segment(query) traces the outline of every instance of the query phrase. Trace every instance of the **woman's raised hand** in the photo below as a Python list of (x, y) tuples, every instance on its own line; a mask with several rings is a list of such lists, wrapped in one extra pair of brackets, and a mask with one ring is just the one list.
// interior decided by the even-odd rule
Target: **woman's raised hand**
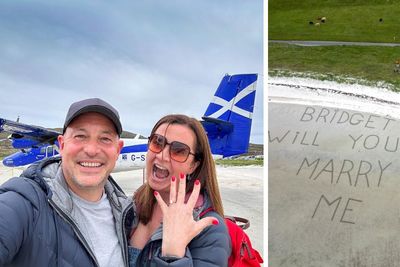
[(164, 201), (158, 192), (154, 190), (154, 194), (163, 213), (163, 227), (162, 256), (172, 256), (182, 258), (185, 254), (185, 250), (190, 241), (202, 231), (206, 227), (210, 225), (219, 223), (217, 219), (213, 217), (206, 217), (196, 222), (193, 218), (193, 210), (196, 204), (201, 187), (199, 179), (195, 181), (193, 190), (186, 204), (185, 202), (186, 188), (186, 176), (182, 173), (179, 178), (172, 177), (170, 191), (170, 200), (168, 206)]

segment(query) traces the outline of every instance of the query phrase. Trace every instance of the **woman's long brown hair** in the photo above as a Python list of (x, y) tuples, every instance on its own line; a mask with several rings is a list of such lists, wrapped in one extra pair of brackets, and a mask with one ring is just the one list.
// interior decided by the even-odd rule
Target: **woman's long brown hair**
[[(215, 164), (211, 152), (210, 147), (206, 133), (201, 123), (196, 119), (180, 114), (172, 114), (162, 118), (156, 123), (151, 132), (152, 135), (162, 124), (166, 124), (170, 125), (177, 124), (186, 126), (194, 132), (196, 137), (195, 148), (195, 160), (199, 162), (199, 165), (190, 176), (192, 177), (187, 183), (186, 188), (186, 192), (191, 192), (193, 188), (196, 179), (200, 180), (201, 184), (201, 191), (206, 190), (211, 202), (212, 207), (219, 215), (224, 216), (222, 201), (216, 176)], [(139, 219), (145, 225), (150, 221), (156, 202), (153, 192), (147, 181), (135, 193), (133, 197), (138, 209)]]

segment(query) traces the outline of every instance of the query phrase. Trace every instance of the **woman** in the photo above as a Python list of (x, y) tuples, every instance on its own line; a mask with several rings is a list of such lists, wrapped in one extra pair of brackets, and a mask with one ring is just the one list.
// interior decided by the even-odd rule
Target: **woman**
[[(149, 138), (146, 166), (147, 182), (134, 193), (134, 201), (136, 205), (139, 221), (130, 238), (131, 266), (160, 266), (227, 266), (228, 258), (230, 254), (230, 238), (223, 218), (224, 214), (216, 176), (215, 168), (206, 134), (200, 122), (184, 115), (169, 115), (160, 119), (154, 127)], [(203, 218), (199, 218), (201, 213), (208, 208), (212, 208), (212, 212), (207, 212)]]

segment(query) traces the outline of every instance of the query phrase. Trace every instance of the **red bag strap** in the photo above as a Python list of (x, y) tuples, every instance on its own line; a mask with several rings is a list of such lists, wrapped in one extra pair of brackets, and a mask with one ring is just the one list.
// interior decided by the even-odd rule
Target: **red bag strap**
[[(244, 230), (250, 227), (250, 222), (248, 219), (240, 217), (234, 216), (232, 216), (226, 215), (225, 218), (230, 220), (236, 224), (241, 228)], [(201, 218), (207, 213), (214, 210), (211, 206), (200, 213), (199, 217)]]
[(199, 218), (201, 218), (207, 213), (211, 211), (213, 211), (215, 210), (211, 207), (210, 207), (206, 209), (199, 214)]
[(248, 219), (240, 217), (234, 216), (230, 216), (226, 215), (225, 218), (230, 220), (236, 224), (241, 228), (244, 230), (249, 228), (250, 226), (250, 221)]

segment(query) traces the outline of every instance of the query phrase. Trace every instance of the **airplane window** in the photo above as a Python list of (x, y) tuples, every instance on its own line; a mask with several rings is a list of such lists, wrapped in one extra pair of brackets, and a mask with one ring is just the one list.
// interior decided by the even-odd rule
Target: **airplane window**
[(48, 148), (47, 146), (47, 156), (52, 156), (53, 154), (53, 147), (49, 146)]

